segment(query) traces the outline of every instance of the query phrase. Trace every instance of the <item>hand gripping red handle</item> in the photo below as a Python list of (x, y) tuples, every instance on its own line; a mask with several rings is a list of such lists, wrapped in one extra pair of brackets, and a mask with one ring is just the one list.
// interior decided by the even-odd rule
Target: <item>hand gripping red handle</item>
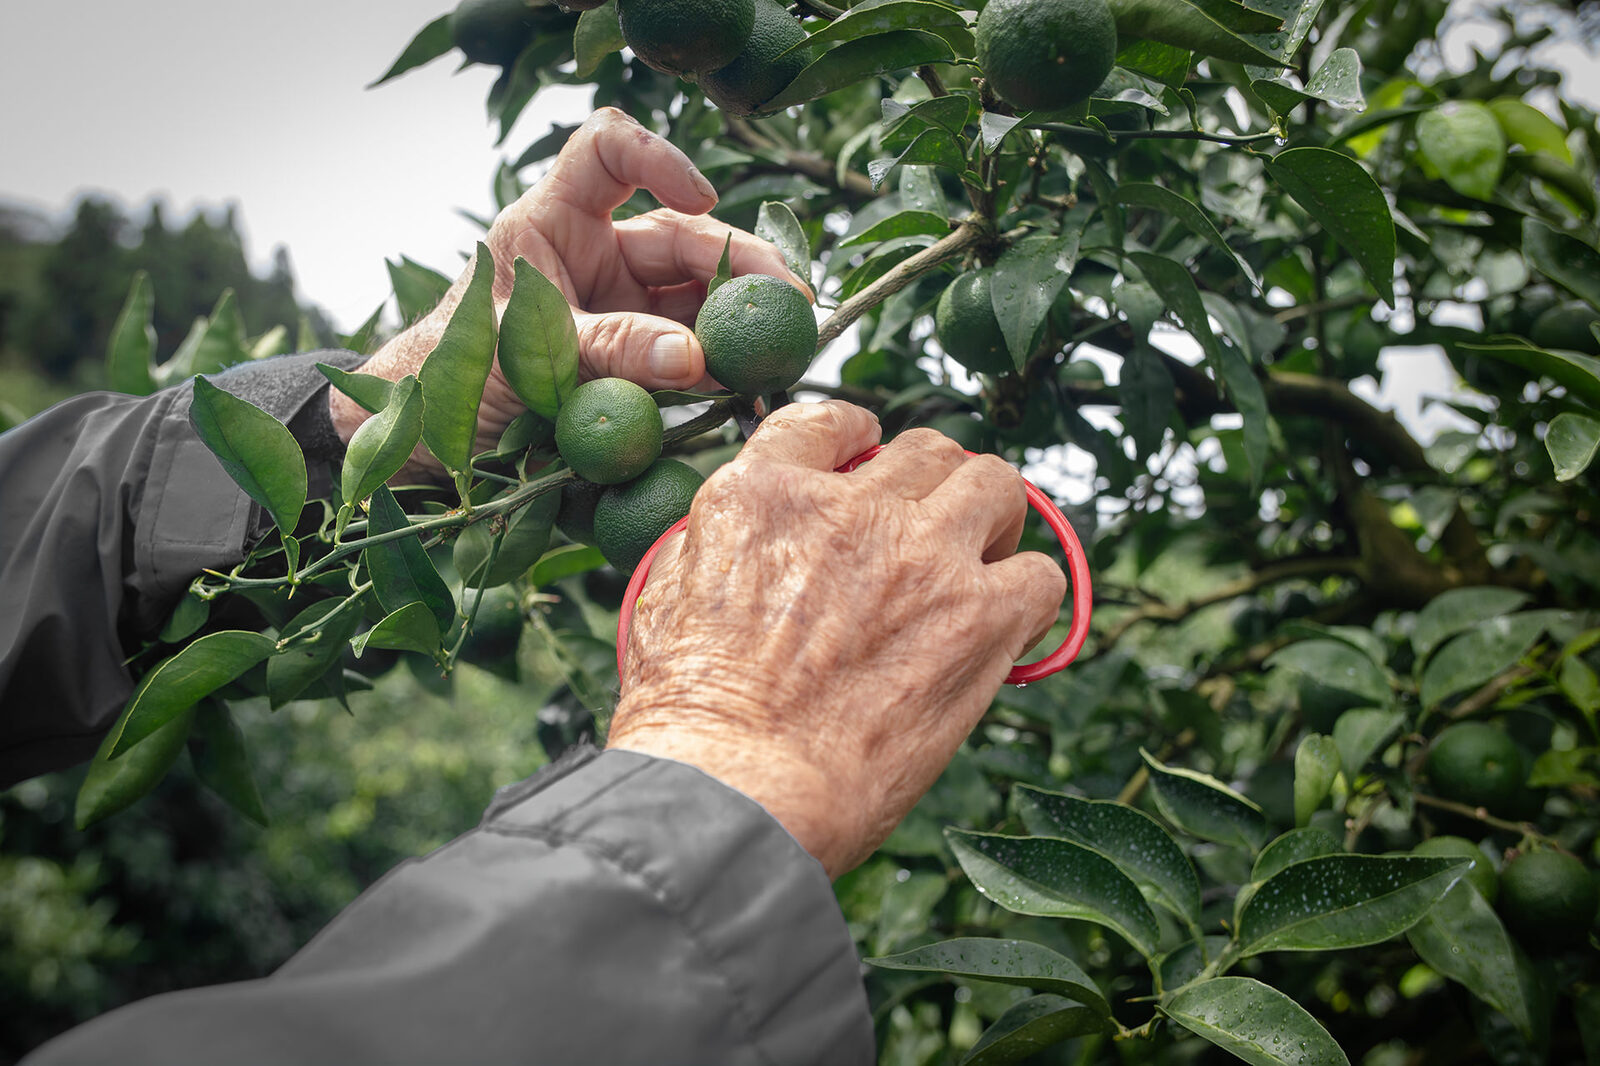
[[(1059, 672), (1075, 659), (1086, 640), (1092, 614), (1092, 587), (1085, 553), (1071, 524), (1048, 496), (1024, 478), (1028, 501), (1055, 533), (1066, 559), (1071, 589), (1072, 619), (1066, 638), (1056, 650), (1036, 662), (1015, 665), (1005, 680), (1008, 684), (1023, 685)], [(684, 530), (687, 524), (687, 516), (668, 528), (641, 559), (625, 591), (618, 621), (617, 646), (618, 671), (621, 675), (633, 609), (648, 578), (653, 560), (668, 538)], [(872, 447), (838, 468), (838, 472), (849, 472), (878, 454), (882, 445)]]

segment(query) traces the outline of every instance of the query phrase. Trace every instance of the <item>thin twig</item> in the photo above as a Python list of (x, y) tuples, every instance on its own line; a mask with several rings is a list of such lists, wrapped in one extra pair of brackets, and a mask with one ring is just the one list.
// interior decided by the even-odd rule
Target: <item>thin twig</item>
[(1233, 145), (1243, 145), (1275, 140), (1279, 135), (1273, 132), (1243, 135), (1209, 133), (1204, 131), (1184, 130), (1110, 131), (1104, 133), (1090, 128), (1050, 122), (1023, 123), (1027, 128), (1067, 135), (1090, 138), (1098, 142), (1115, 144), (1125, 140), (1190, 140)]
[(818, 345), (819, 350), (836, 339), (862, 315), (931, 270), (948, 261), (961, 257), (970, 248), (984, 238), (986, 229), (970, 219), (963, 222), (951, 233), (934, 244), (898, 264), (860, 292), (842, 303), (820, 327)]
[(1421, 793), (1414, 793), (1413, 797), (1416, 803), (1470, 818), (1492, 827), (1521, 833), (1525, 836), (1542, 840), (1547, 839), (1534, 824), (1503, 819), (1490, 814), (1484, 807), (1475, 807)]

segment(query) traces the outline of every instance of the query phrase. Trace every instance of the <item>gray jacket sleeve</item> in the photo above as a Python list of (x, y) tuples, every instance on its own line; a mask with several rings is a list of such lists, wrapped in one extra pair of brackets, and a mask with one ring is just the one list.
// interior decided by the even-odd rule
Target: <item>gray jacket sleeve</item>
[[(0, 436), (0, 656), (0, 787), (88, 759), (133, 689), (124, 661), (140, 640), (156, 632), (191, 580), (204, 568), (233, 566), (265, 527), (260, 510), (232, 481), (193, 430), (188, 417), (193, 387), (187, 383), (144, 398), (98, 392), (69, 400)], [(212, 378), (220, 386), (258, 405), (291, 426), (306, 453), (314, 477), (339, 447), (326, 411), (326, 380), (314, 367), (319, 360), (351, 369), (363, 360), (350, 352), (321, 352), (247, 364)]]
[(853, 945), (822, 868), (756, 803), (688, 766), (627, 752), (587, 749), (502, 792), (479, 827), (425, 858), (404, 864), (360, 897), (278, 972), (262, 980), (165, 995), (116, 1011), (60, 1037), (24, 1061), (27, 1066), (73, 1063), (455, 1063), (689, 1066), (736, 1064), (863, 1066), (874, 1060), (873, 1033)]

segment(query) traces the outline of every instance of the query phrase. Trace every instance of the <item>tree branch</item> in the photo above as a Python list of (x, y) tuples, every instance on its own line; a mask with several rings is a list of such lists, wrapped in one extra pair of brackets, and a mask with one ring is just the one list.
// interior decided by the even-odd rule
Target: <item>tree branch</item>
[(1190, 140), (1233, 145), (1244, 145), (1274, 140), (1279, 134), (1270, 131), (1256, 134), (1220, 134), (1189, 130), (1110, 131), (1104, 133), (1090, 128), (1050, 122), (1023, 123), (1026, 128), (1090, 139), (1100, 143), (1116, 144), (1124, 140)]
[(976, 221), (969, 219), (964, 221), (951, 233), (934, 244), (898, 264), (860, 292), (842, 303), (822, 325), (819, 331), (818, 350), (837, 338), (863, 314), (929, 271), (946, 262), (960, 257), (985, 237), (988, 231)]
[(795, 172), (823, 183), (850, 196), (874, 198), (882, 194), (872, 184), (868, 177), (855, 171), (846, 171), (842, 176), (832, 162), (820, 155), (797, 151), (774, 141), (761, 134), (745, 119), (729, 115), (726, 119), (726, 125), (731, 138), (748, 148), (760, 151), (778, 153), (783, 159), (776, 163), (763, 162), (768, 168)]

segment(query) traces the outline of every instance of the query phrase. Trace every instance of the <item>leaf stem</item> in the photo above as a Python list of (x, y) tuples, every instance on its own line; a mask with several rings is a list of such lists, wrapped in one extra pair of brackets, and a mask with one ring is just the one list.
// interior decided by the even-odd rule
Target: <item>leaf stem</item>
[(1070, 136), (1091, 139), (1096, 142), (1116, 144), (1126, 140), (1191, 140), (1230, 145), (1246, 145), (1274, 141), (1280, 135), (1273, 131), (1254, 134), (1221, 134), (1195, 130), (1161, 130), (1102, 132), (1089, 128), (1062, 123), (1044, 122), (1023, 123), (1024, 127)]
[(970, 218), (960, 223), (954, 231), (934, 244), (898, 264), (875, 281), (841, 304), (819, 329), (818, 351), (835, 340), (862, 315), (931, 270), (948, 261), (959, 258), (987, 236), (988, 230), (978, 219)]

